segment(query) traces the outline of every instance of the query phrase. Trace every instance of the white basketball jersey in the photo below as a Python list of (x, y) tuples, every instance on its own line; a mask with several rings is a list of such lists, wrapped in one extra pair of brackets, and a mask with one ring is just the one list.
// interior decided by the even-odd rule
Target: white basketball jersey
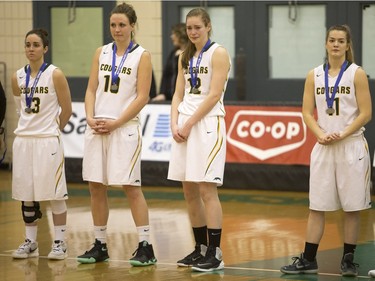
[(57, 67), (51, 64), (49, 64), (42, 73), (35, 87), (31, 105), (32, 112), (30, 113), (25, 112), (26, 104), (26, 99), (25, 94), (28, 90), (28, 97), (30, 94), (30, 89), (33, 85), (36, 77), (30, 77), (28, 88), (26, 90), (26, 81), (27, 65), (16, 72), (17, 78), (17, 83), (20, 89), (21, 99), (21, 107), (20, 116), (17, 127), (14, 132), (17, 136), (42, 136), (40, 137), (56, 136), (60, 136), (59, 123), (59, 117), (60, 109), (53, 81), (53, 72)]
[[(193, 57), (193, 71), (198, 71), (197, 81), (198, 91), (197, 93), (193, 93), (192, 90), (193, 86), (191, 80), (191, 75), (189, 71), (191, 65), (189, 65), (188, 69), (184, 69), (185, 86), (184, 97), (178, 108), (178, 111), (186, 115), (192, 115), (209, 94), (212, 77), (212, 57), (214, 52), (220, 45), (216, 43), (212, 43), (207, 50), (203, 53), (201, 61), (198, 70), (196, 69), (196, 65), (198, 57)], [(208, 116), (225, 116), (225, 112), (223, 100), (226, 88), (229, 75), (229, 70), (228, 73), (227, 78), (222, 92), (220, 101), (217, 103), (207, 115)]]
[[(354, 79), (355, 73), (359, 66), (351, 62), (347, 67), (343, 74), (338, 86), (333, 104), (333, 108), (335, 111), (332, 115), (326, 114), (327, 105), (325, 91), (325, 73), (324, 69), (325, 65), (320, 65), (314, 69), (315, 95), (315, 99), (317, 110), (319, 126), (327, 133), (342, 132), (346, 127), (350, 125), (359, 114), (354, 84)], [(338, 77), (332, 77), (328, 74), (328, 86), (330, 90), (329, 97), (332, 97), (333, 88)], [(353, 134), (355, 136), (360, 135), (364, 130), (363, 126), (360, 130)]]
[[(99, 59), (98, 87), (96, 92), (95, 117), (102, 118), (117, 119), (120, 115), (130, 104), (137, 97), (137, 75), (139, 63), (142, 55), (145, 49), (136, 43), (135, 45), (128, 54), (119, 73), (117, 84), (119, 85), (118, 89), (114, 90), (111, 89), (112, 75), (112, 67), (113, 43), (103, 46)], [(116, 56), (116, 67), (119, 67), (122, 56)]]

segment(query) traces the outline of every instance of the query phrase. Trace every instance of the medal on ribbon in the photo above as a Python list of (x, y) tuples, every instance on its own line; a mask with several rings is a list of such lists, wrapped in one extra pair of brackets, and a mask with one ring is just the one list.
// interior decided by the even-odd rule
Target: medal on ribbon
[(112, 79), (110, 89), (113, 92), (117, 92), (119, 87), (118, 82), (118, 77), (121, 70), (126, 59), (128, 54), (132, 48), (134, 43), (132, 42), (134, 41), (130, 41), (130, 43), (127, 48), (125, 53), (122, 57), (118, 68), (116, 70), (116, 57), (117, 47), (115, 43), (113, 43), (113, 48), (112, 63), (112, 67), (111, 71), (112, 75)]
[(29, 96), (28, 93), (28, 89), (30, 80), (31, 72), (31, 68), (29, 64), (26, 72), (26, 76), (25, 95), (26, 106), (25, 111), (26, 113), (30, 114), (32, 111), (31, 105), (34, 93), (39, 80), (41, 75), (45, 68), (47, 64), (48, 63), (43, 63), (38, 71), (37, 75), (31, 88), (30, 87)]
[(335, 97), (337, 91), (338, 85), (347, 66), (348, 61), (344, 61), (344, 62), (341, 67), (340, 70), (339, 74), (334, 85), (333, 91), (330, 98), (329, 93), (329, 88), (330, 90), (328, 83), (328, 74), (329, 66), (328, 62), (326, 63), (325, 68), (325, 91), (327, 107), (326, 112), (328, 115), (332, 115), (335, 113), (335, 109), (333, 108), (333, 104)]
[(193, 68), (193, 56), (190, 60), (190, 65), (189, 70), (191, 78), (192, 87), (193, 88), (189, 91), (194, 94), (198, 94), (200, 93), (199, 89), (199, 85), (197, 84), (198, 78), (199, 66), (202, 59), (203, 53), (207, 50), (211, 43), (211, 42), (210, 38), (206, 43), (201, 51), (198, 56), (195, 68)]

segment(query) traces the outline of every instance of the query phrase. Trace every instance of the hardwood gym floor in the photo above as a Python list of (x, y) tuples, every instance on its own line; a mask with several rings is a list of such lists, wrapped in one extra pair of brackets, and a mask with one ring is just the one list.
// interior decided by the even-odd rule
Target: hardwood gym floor
[(358, 278), (342, 278), (339, 269), (342, 252), (342, 212), (335, 212), (326, 214), (326, 228), (318, 253), (319, 275), (284, 275), (279, 271), (280, 267), (291, 262), (291, 257), (298, 255), (303, 250), (308, 209), (308, 193), (220, 189), (220, 197), (222, 202), (224, 217), (222, 244), (225, 268), (222, 272), (202, 274), (193, 272), (188, 268), (178, 268), (175, 262), (193, 250), (194, 243), (181, 188), (143, 187), (149, 206), (152, 235), (151, 239), (158, 262), (155, 266), (139, 268), (132, 267), (127, 263), (138, 243), (137, 233), (125, 198), (121, 190), (111, 189), (109, 195), (111, 208), (108, 229), (109, 262), (83, 265), (77, 263), (75, 257), (90, 248), (93, 242), (92, 223), (89, 202), (89, 194), (86, 184), (69, 184), (68, 217), (68, 246), (69, 257), (63, 261), (50, 261), (46, 258), (52, 243), (53, 223), (48, 203), (42, 202), (43, 217), (39, 222), (38, 237), (40, 257), (23, 260), (12, 260), (11, 253), (24, 239), (24, 229), (19, 203), (11, 199), (11, 172), (7, 170), (0, 170), (0, 280), (43, 280), (67, 281), (104, 280), (178, 281), (183, 280), (231, 281), (248, 280), (297, 280), (326, 281), (367, 279), (367, 272), (371, 269), (375, 269), (375, 244), (374, 240), (375, 212), (373, 208), (362, 213), (361, 230), (355, 261), (360, 264)]

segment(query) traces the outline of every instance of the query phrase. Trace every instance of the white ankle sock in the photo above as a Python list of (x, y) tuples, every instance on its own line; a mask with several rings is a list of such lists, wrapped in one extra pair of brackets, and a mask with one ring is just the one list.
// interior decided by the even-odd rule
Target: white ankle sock
[(25, 230), (26, 238), (33, 242), (35, 242), (37, 238), (37, 232), (38, 228), (37, 225), (32, 225), (34, 226), (25, 226)]
[(146, 226), (141, 226), (137, 227), (137, 230), (139, 238), (139, 242), (146, 241), (149, 243), (150, 231), (150, 226), (148, 225), (144, 225)]
[(94, 232), (95, 238), (101, 242), (102, 243), (106, 243), (106, 240), (107, 226), (94, 226)]

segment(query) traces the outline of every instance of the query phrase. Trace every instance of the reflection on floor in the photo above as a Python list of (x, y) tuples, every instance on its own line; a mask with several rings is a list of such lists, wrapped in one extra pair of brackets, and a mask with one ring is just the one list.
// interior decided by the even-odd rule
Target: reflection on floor
[[(174, 262), (193, 250), (194, 243), (181, 188), (144, 187), (144, 191), (150, 210), (151, 240), (158, 261), (157, 265), (141, 268), (131, 267), (128, 262), (138, 243), (138, 238), (128, 205), (122, 191), (113, 188), (109, 191), (110, 215), (108, 226), (108, 243), (110, 262), (80, 265), (74, 258), (91, 247), (94, 241), (88, 191), (86, 184), (69, 184), (68, 217), (68, 234), (69, 258), (63, 261), (50, 261), (46, 258), (52, 243), (53, 225), (49, 204), (45, 202), (41, 203), (44, 216), (39, 222), (38, 237), (40, 257), (24, 260), (12, 260), (11, 253), (24, 240), (24, 230), (19, 203), (11, 199), (10, 190), (10, 172), (0, 171), (0, 280), (79, 280), (140, 280), (144, 281), (185, 280), (285, 280), (342, 280), (339, 269), (342, 252), (343, 237), (342, 212), (327, 213), (325, 233), (320, 245), (318, 255), (319, 275), (282, 275), (279, 270), (281, 266), (291, 262), (291, 257), (299, 255), (303, 248), (308, 207), (308, 195), (304, 193), (235, 190), (219, 190), (224, 212), (222, 246), (226, 268), (223, 271), (205, 274), (192, 272), (190, 268), (178, 268)], [(361, 230), (355, 261), (360, 264), (358, 279), (368, 278), (367, 271), (375, 268), (375, 245), (374, 241), (375, 215), (373, 208), (362, 213)]]

